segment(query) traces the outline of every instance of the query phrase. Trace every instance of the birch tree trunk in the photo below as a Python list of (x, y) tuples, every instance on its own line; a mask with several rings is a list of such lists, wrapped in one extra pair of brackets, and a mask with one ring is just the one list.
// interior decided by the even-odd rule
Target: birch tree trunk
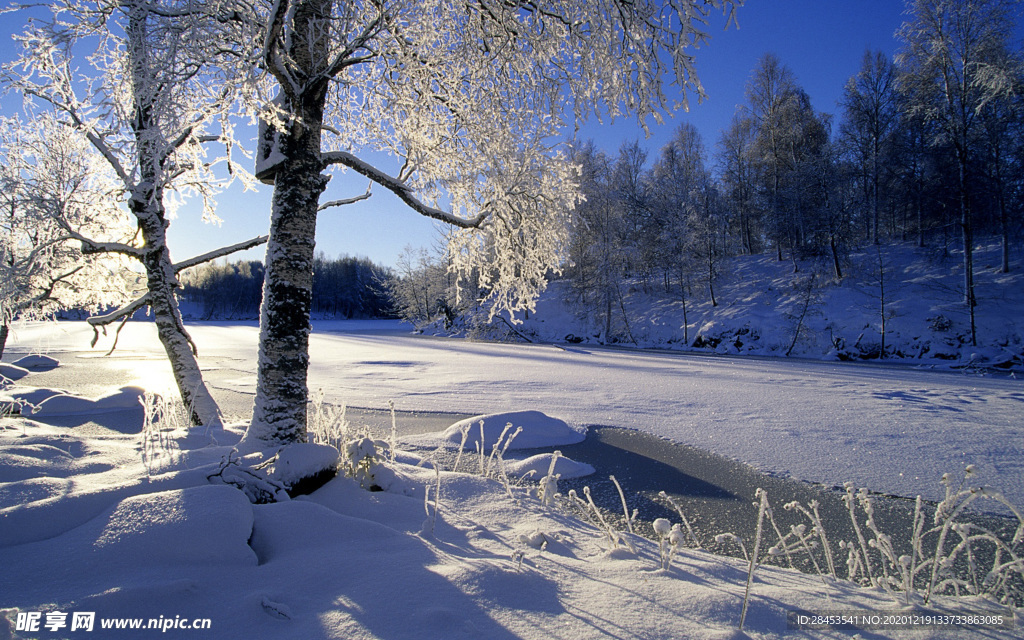
[(4, 352), (5, 347), (9, 334), (9, 325), (4, 321), (0, 327), (0, 357), (2, 357)]
[(129, 207), (137, 219), (144, 242), (144, 250), (141, 260), (146, 270), (149, 304), (153, 313), (158, 335), (172, 368), (172, 372), (184, 405), (189, 411), (192, 425), (221, 426), (220, 411), (205, 385), (197, 360), (193, 342), (184, 327), (174, 295), (178, 282), (166, 240), (167, 222), (161, 176), (165, 170), (167, 142), (161, 132), (159, 103), (161, 96), (158, 89), (153, 86), (147, 29), (148, 7), (137, 3), (130, 5), (127, 31), (132, 85), (132, 115), (131, 124), (137, 147), (137, 159), (140, 181), (133, 187)]
[[(316, 222), (320, 197), (327, 184), (321, 152), (321, 134), (329, 78), (321, 77), (304, 85), (301, 90), (287, 96), (290, 119), (286, 131), (280, 132), (279, 143), (283, 159), (274, 176), (271, 223), (266, 255), (263, 297), (261, 309), (257, 385), (253, 417), (242, 443), (242, 449), (264, 448), (306, 441), (308, 353)], [(294, 31), (289, 52), (292, 65), (307, 77), (316, 77), (314, 70), (328, 55), (329, 42), (317, 25), (331, 15), (333, 0), (307, 0), (297, 4), (294, 19)]]
[(260, 322), (259, 354), (254, 415), (245, 440), (258, 439), (264, 447), (306, 440), (306, 420), (308, 353), (312, 291), (312, 269), (315, 245), (314, 239), (319, 198), (327, 183), (326, 177), (320, 173), (319, 127), (304, 127), (297, 123), (285, 143), (287, 160), (277, 173), (272, 205), (272, 219), (266, 257), (266, 266)]
[(205, 384), (197, 361), (193, 343), (183, 324), (174, 294), (178, 283), (166, 242), (166, 226), (161, 198), (158, 191), (143, 201), (133, 200), (131, 206), (139, 220), (139, 224), (147, 250), (142, 260), (146, 271), (149, 305), (152, 311), (159, 339), (171, 365), (172, 373), (183, 403), (189, 412), (192, 424), (218, 428), (222, 424), (220, 410)]

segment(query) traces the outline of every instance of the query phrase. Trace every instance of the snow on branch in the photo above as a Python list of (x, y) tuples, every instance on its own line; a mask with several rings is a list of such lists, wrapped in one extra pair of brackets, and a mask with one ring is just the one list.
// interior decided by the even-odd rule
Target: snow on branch
[(427, 205), (414, 196), (411, 188), (403, 182), (381, 171), (350, 153), (341, 151), (325, 152), (322, 156), (325, 165), (339, 164), (352, 169), (392, 192), (411, 208), (422, 215), (465, 229), (478, 228), (488, 217), (489, 213), (482, 213), (472, 218), (462, 218), (445, 211)]
[(83, 255), (88, 255), (104, 253), (114, 253), (133, 257), (141, 260), (145, 254), (143, 249), (123, 243), (113, 242), (101, 242), (93, 240), (72, 229), (68, 228), (66, 230), (69, 238), (81, 242), (82, 245), (81, 250)]
[(267, 242), (269, 236), (263, 235), (232, 245), (220, 248), (180, 262), (175, 264), (173, 268), (176, 274), (184, 270), (216, 259), (240, 251), (246, 250), (263, 244)]
[(96, 332), (91, 346), (95, 346), (98, 336), (97, 327), (104, 326), (111, 324), (122, 318), (129, 317), (137, 311), (149, 304), (149, 300), (148, 293), (122, 307), (111, 312), (91, 317), (87, 319), (88, 324), (93, 327)]
[(334, 207), (346, 206), (352, 204), (368, 199), (372, 196), (371, 189), (373, 183), (371, 182), (367, 187), (367, 189), (365, 193), (355, 197), (325, 202), (318, 207), (318, 212)]

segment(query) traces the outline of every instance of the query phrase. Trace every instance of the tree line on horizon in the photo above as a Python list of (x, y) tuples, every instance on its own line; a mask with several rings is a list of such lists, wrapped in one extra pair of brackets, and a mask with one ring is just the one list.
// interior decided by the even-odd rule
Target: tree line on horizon
[[(336, 258), (331, 258), (319, 251), (313, 262), (313, 287), (311, 313), (318, 318), (350, 319), (361, 318), (387, 318), (395, 316), (388, 290), (393, 274), (391, 269), (379, 265), (367, 258), (344, 255)], [(203, 264), (183, 274), (181, 294), (183, 315), (205, 320), (216, 319), (234, 320), (259, 318), (265, 272), (263, 262), (254, 260)]]

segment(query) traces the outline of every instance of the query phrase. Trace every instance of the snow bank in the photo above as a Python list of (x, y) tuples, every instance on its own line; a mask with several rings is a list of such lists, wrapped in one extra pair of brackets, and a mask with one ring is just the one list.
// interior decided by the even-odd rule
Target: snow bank
[(247, 544), (253, 528), (252, 506), (242, 493), (233, 487), (210, 485), (129, 497), (123, 500), (105, 514), (83, 526), (83, 532), (68, 534), (92, 540), (92, 552), (103, 557), (105, 561), (132, 566), (223, 565), (254, 565), (257, 559)]
[(29, 371), (49, 371), (59, 366), (59, 361), (51, 356), (35, 354), (23, 357), (13, 362), (14, 365), (25, 369)]
[[(585, 430), (573, 428), (562, 420), (551, 417), (539, 411), (514, 411), (475, 416), (455, 423), (442, 433), (443, 440), (457, 446), (462, 442), (463, 431), (468, 430), (464, 448), (468, 450), (475, 450), (480, 443), (486, 452), (498, 441), (507, 425), (512, 424), (506, 435), (508, 439), (517, 428), (523, 428), (511, 443), (509, 450), (551, 447), (578, 443), (585, 439)], [(481, 423), (483, 421), (483, 442), (481, 443)]]
[(27, 369), (12, 364), (0, 362), (0, 385), (7, 384), (21, 379), (30, 373)]
[(72, 415), (95, 414), (117, 411), (141, 407), (140, 399), (146, 393), (146, 389), (136, 386), (125, 386), (115, 391), (93, 399), (67, 394), (54, 395), (40, 403), (32, 415), (39, 417)]
[[(526, 478), (533, 480), (538, 480), (548, 474), (553, 454), (548, 453), (531, 456), (523, 460), (505, 460), (505, 467), (506, 471), (510, 477)], [(555, 464), (554, 473), (564, 479), (578, 478), (594, 474), (596, 470), (592, 465), (576, 461), (559, 455)]]
[(38, 405), (49, 398), (60, 395), (71, 395), (67, 391), (56, 389), (14, 386), (7, 389), (6, 393), (0, 394), (0, 403), (10, 403), (20, 405)]

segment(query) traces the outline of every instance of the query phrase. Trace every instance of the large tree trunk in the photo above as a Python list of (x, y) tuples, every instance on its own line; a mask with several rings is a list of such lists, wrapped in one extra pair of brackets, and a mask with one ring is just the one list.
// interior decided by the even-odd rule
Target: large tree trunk
[(287, 160), (277, 173), (272, 205), (272, 218), (266, 258), (266, 267), (261, 311), (257, 386), (253, 418), (245, 437), (245, 442), (257, 449), (306, 441), (307, 378), (315, 230), (319, 198), (328, 180), (320, 173), (319, 128), (308, 130), (296, 125), (301, 130), (287, 139)]
[(264, 449), (306, 441), (310, 318), (316, 222), (320, 196), (326, 187), (329, 178), (322, 174), (321, 131), (329, 79), (315, 71), (328, 56), (328, 38), (323, 27), (331, 13), (333, 0), (305, 0), (296, 5), (288, 53), (289, 63), (302, 77), (310, 78), (297, 93), (287, 96), (286, 105), (292, 117), (278, 139), (283, 159), (274, 174), (274, 188), (260, 324), (259, 357), (254, 415), (241, 445), (242, 450)]

